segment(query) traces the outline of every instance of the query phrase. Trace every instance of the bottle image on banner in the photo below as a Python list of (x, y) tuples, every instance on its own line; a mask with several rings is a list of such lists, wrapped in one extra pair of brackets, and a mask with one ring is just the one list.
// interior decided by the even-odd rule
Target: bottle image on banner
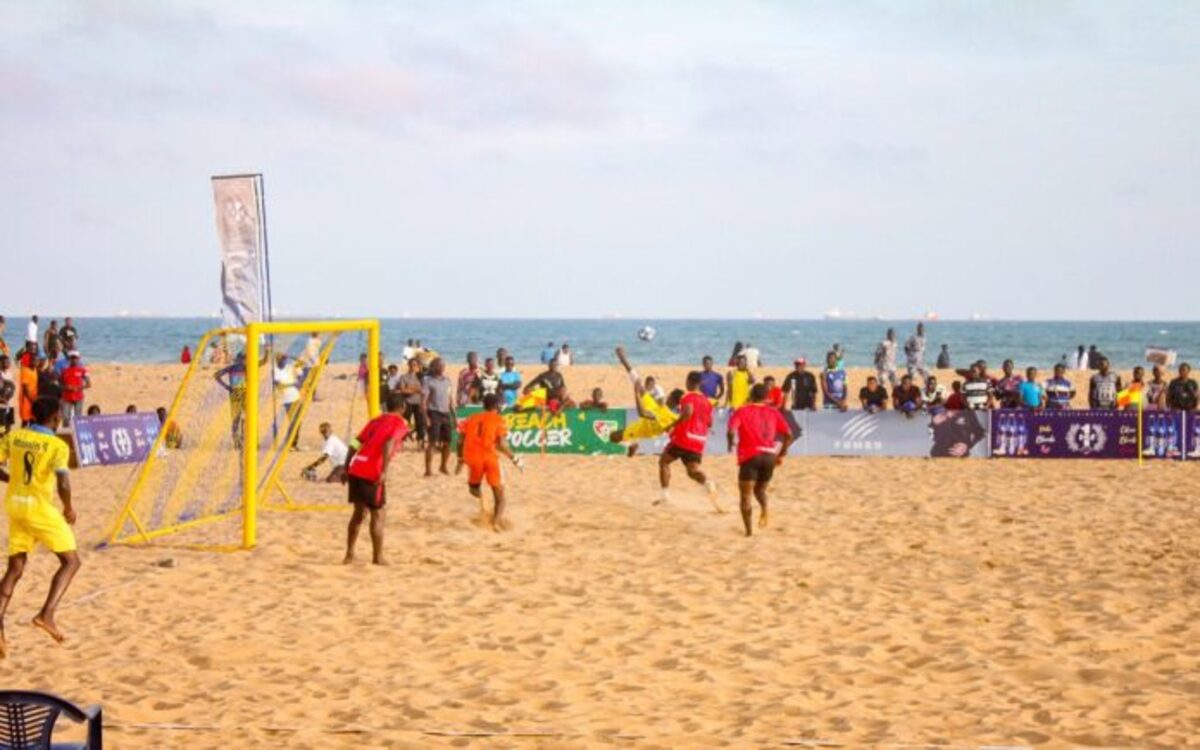
[(1146, 442), (1146, 446), (1144, 447), (1143, 454), (1149, 457), (1155, 457), (1160, 455), (1160, 447), (1161, 443), (1159, 414), (1155, 413), (1151, 413), (1145, 426), (1146, 432), (1145, 438)]
[(1165, 429), (1165, 456), (1169, 458), (1174, 458), (1179, 456), (1179, 445), (1178, 440), (1179, 436), (1174, 413), (1168, 413), (1164, 415)]
[(1017, 421), (1016, 428), (1016, 447), (1017, 455), (1023, 456), (1028, 455), (1027, 445), (1028, 437), (1028, 428), (1024, 414), (1020, 415), (1013, 418)]
[(1187, 415), (1187, 420), (1191, 422), (1192, 431), (1191, 432), (1191, 440), (1189, 456), (1193, 457), (1200, 458), (1200, 420), (1194, 412)]

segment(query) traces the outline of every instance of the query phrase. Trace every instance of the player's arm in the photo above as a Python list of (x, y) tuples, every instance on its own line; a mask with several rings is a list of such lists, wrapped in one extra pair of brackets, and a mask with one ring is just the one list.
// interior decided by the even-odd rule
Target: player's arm
[(76, 515), (73, 508), (70, 482), (68, 473), (66, 469), (61, 469), (56, 472), (57, 488), (58, 495), (63, 507), (63, 514), (68, 523), (73, 524), (76, 520)]
[(507, 438), (507, 433), (502, 431), (497, 435), (495, 445), (497, 451), (505, 456), (515, 463), (518, 461), (512, 449)]
[(733, 371), (731, 370), (727, 372), (723, 382), (725, 387), (724, 392), (727, 396), (726, 401), (726, 407), (732, 407), (731, 400), (733, 389), (733, 385), (732, 381), (733, 377)]
[(381, 472), (378, 483), (381, 485), (385, 484), (393, 452), (393, 448), (395, 441), (394, 437), (390, 437), (385, 443), (383, 447), (383, 455)]
[(719, 403), (724, 398), (726, 391), (725, 383), (725, 379), (723, 378), (718, 380), (717, 391), (714, 398)]
[(314, 470), (321, 465), (328, 459), (328, 454), (322, 453), (317, 459), (305, 467), (304, 471)]

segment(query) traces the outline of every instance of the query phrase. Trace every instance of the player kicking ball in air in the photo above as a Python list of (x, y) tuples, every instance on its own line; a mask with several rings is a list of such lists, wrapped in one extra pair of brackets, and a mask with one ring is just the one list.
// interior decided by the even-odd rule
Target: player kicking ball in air
[(768, 396), (767, 385), (759, 383), (750, 389), (750, 402), (735, 411), (729, 422), (727, 435), (730, 452), (734, 450), (736, 438), (741, 513), (747, 538), (752, 535), (752, 497), (758, 501), (761, 509), (759, 528), (768, 526), (768, 488), (775, 469), (781, 462), (794, 438), (779, 409), (765, 403)]
[[(60, 421), (60, 406), (56, 398), (39, 398), (32, 405), (33, 425), (15, 430), (0, 439), (0, 480), (8, 483), (6, 506), (9, 523), (9, 553), (7, 569), (0, 583), (0, 659), (8, 655), (3, 619), (17, 583), (23, 574), (28, 555), (39, 544), (48, 548), (59, 558), (60, 566), (53, 578), (46, 602), (31, 622), (59, 643), (66, 640), (54, 621), (57, 607), (81, 565), (71, 525), (75, 522), (68, 472), (69, 451), (66, 443), (55, 435)], [(54, 504), (55, 493), (63, 504), (62, 512)]]
[(386, 565), (383, 555), (387, 473), (392, 458), (402, 445), (409, 428), (400, 413), (404, 410), (404, 397), (396, 392), (387, 397), (387, 412), (370, 420), (349, 447), (346, 462), (348, 500), (355, 507), (347, 530), (347, 549), (343, 564), (351, 564), (355, 558), (354, 552), (360, 528), (365, 517), (369, 514), (370, 520), (369, 528), (372, 544), (373, 564)]
[(639, 418), (622, 429), (613, 431), (610, 435), (611, 442), (618, 443), (629, 442), (627, 455), (632, 458), (638, 451), (638, 441), (653, 439), (665, 434), (677, 421), (678, 416), (671, 408), (677, 404), (680, 395), (672, 394), (664, 405), (655, 394), (655, 379), (649, 376), (642, 381), (627, 359), (625, 351), (622, 347), (616, 347), (617, 358), (626, 371), (634, 389), (635, 404)]
[(493, 531), (500, 532), (505, 528), (503, 517), (506, 501), (502, 469), (499, 462), (499, 455), (503, 453), (516, 467), (521, 468), (521, 462), (513, 453), (508, 443), (506, 423), (499, 411), (501, 398), (498, 394), (487, 394), (483, 400), (483, 411), (472, 415), (463, 424), (460, 431), (461, 438), (460, 443), (461, 459), (469, 471), (468, 484), (470, 493), (479, 500), (481, 515), (486, 518), (487, 512), (482, 493), (482, 484), (485, 478), (491, 488), (494, 501), (491, 523)]
[(669, 442), (660, 456), (659, 463), (660, 482), (662, 489), (662, 502), (668, 502), (671, 472), (670, 465), (677, 460), (682, 462), (689, 478), (705, 487), (710, 501), (718, 513), (724, 513), (717, 500), (715, 483), (707, 479), (700, 467), (709, 431), (711, 427), (713, 408), (710, 401), (699, 391), (702, 380), (701, 372), (691, 371), (686, 378), (686, 393), (680, 401), (678, 418), (670, 430)]

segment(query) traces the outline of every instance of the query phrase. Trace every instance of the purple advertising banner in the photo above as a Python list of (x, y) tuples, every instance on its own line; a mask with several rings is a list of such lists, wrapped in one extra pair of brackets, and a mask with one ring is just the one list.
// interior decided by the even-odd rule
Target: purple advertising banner
[[(1138, 457), (1138, 416), (1136, 411), (1084, 410), (1005, 410), (992, 412), (992, 456), (996, 458), (1064, 458), (1133, 459)], [(1180, 459), (1183, 455), (1185, 432), (1183, 415), (1178, 412), (1148, 411), (1144, 413), (1142, 451), (1146, 458)]]
[(103, 415), (76, 418), (73, 423), (75, 448), (80, 467), (134, 463), (142, 461), (149, 452), (160, 430), (160, 425), (157, 415), (152, 412)]

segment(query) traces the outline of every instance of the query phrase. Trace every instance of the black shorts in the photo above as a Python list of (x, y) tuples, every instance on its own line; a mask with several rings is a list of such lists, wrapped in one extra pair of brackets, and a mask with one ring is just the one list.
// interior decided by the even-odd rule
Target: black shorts
[(386, 504), (386, 486), (357, 477), (351, 475), (348, 479), (348, 499), (350, 503), (376, 509), (383, 508)]
[(684, 449), (670, 442), (663, 451), (664, 455), (671, 457), (673, 459), (679, 459), (686, 465), (698, 464), (702, 462), (702, 454)]
[(765, 483), (771, 481), (776, 464), (776, 453), (763, 453), (752, 458), (739, 466), (738, 480), (742, 482), (748, 482)]
[(436, 444), (450, 444), (452, 433), (452, 421), (449, 413), (434, 411), (429, 411), (427, 429), (429, 442)]
[(426, 427), (424, 414), (419, 404), (410, 404), (406, 404), (404, 415), (405, 418), (413, 429), (412, 435), (419, 441), (424, 441), (426, 436)]
[(10, 407), (0, 407), (0, 428), (6, 431), (14, 425), (15, 421), (15, 413), (13, 407), (9, 406)]

